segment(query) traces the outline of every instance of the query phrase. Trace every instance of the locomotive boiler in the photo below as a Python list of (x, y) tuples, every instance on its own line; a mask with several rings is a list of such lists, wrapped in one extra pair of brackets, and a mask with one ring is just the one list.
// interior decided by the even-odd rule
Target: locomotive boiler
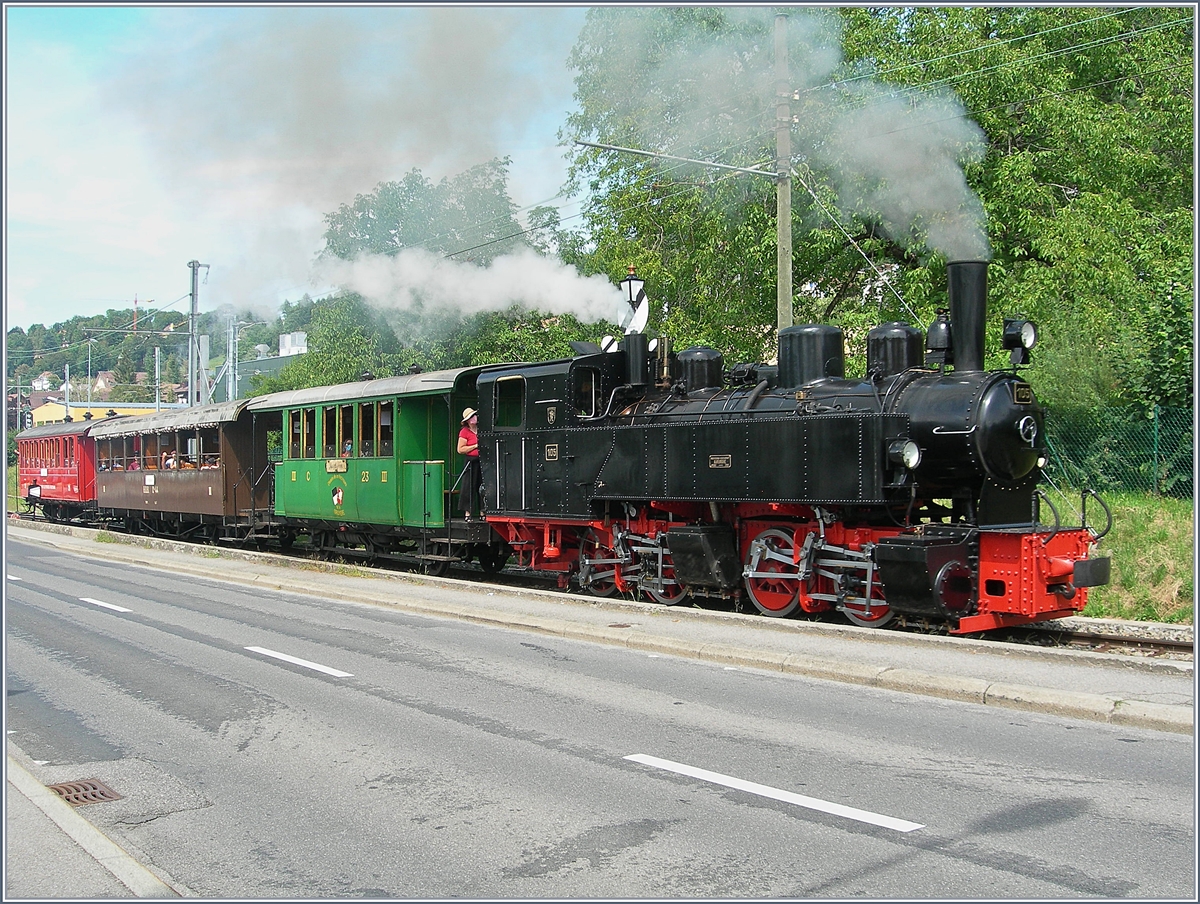
[(558, 571), (598, 595), (638, 590), (668, 605), (688, 596), (744, 597), (766, 615), (838, 610), (855, 624), (881, 626), (897, 614), (946, 622), (951, 631), (962, 633), (1059, 617), (1082, 610), (1088, 587), (1108, 582), (1108, 559), (1088, 557), (1100, 534), (1085, 523), (1072, 527), (1042, 523), (1043, 496), (1037, 486), (1045, 451), (1042, 410), (1015, 365), (1026, 362), (1037, 332), (1028, 321), (1006, 322), (1005, 345), (1012, 352), (1012, 370), (984, 371), (987, 262), (967, 261), (948, 265), (948, 305), (926, 334), (903, 323), (884, 324), (869, 333), (867, 374), (846, 378), (841, 329), (810, 323), (780, 331), (778, 364), (730, 367), (714, 349), (692, 348), (675, 355), (662, 340), (652, 353), (645, 335), (629, 334), (616, 353), (581, 346), (572, 360), (487, 369), (479, 378), (480, 448), (487, 518), (525, 566)]

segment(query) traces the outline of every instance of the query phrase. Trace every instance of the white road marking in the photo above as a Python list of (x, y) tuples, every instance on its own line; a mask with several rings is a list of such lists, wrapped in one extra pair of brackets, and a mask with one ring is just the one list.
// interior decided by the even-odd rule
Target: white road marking
[(132, 610), (95, 599), (86, 597), (84, 598), (80, 598), (81, 601), (108, 609), (119, 612), (131, 612)]
[(352, 674), (316, 663), (264, 648), (249, 645), (246, 650), (308, 668), (337, 677), (353, 677)]
[(907, 833), (924, 827), (923, 825), (774, 788), (691, 766), (642, 754), (637, 754), (624, 757), (628, 760), (780, 801), (866, 823)]
[(9, 581), (21, 581), (22, 579), (16, 576), (10, 574), (6, 576)]

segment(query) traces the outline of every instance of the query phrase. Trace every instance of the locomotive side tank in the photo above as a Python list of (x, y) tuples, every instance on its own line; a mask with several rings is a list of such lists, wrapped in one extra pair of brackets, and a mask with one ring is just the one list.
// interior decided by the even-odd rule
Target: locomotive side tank
[(867, 376), (846, 378), (841, 329), (810, 323), (780, 331), (778, 365), (738, 365), (727, 372), (719, 352), (701, 346), (670, 356), (663, 342), (649, 355), (645, 336), (628, 334), (619, 351), (536, 365), (496, 368), (479, 379), (480, 434), (488, 519), (527, 566), (555, 570), (596, 594), (641, 591), (665, 603), (686, 595), (743, 597), (769, 616), (836, 609), (858, 624), (881, 625), (898, 613), (948, 621), (951, 631), (973, 631), (1071, 614), (1083, 607), (1087, 587), (1107, 581), (1107, 559), (1087, 559), (1097, 533), (1084, 525), (1071, 529), (1041, 526), (1036, 485), (1043, 448), (1043, 416), (1030, 387), (1015, 371), (983, 371), (987, 263), (971, 261), (949, 264), (949, 316), (939, 312), (921, 361), (921, 332), (905, 324), (886, 324), (871, 333)]

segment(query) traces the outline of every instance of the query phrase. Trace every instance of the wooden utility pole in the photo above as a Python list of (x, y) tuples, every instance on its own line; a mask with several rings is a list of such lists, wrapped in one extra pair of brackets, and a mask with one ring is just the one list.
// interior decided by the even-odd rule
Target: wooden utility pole
[(792, 300), (792, 257), (790, 135), (791, 118), (789, 101), (791, 94), (789, 83), (787, 37), (787, 14), (778, 13), (775, 20), (775, 58), (777, 103), (776, 114), (777, 229), (777, 331), (793, 325)]

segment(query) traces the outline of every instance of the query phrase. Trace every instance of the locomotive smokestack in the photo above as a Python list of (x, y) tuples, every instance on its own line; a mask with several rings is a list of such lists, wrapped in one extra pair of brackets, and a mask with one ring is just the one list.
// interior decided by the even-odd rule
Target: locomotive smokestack
[(947, 266), (951, 332), (954, 355), (954, 366), (957, 371), (979, 371), (983, 370), (986, 316), (988, 261), (951, 261)]

